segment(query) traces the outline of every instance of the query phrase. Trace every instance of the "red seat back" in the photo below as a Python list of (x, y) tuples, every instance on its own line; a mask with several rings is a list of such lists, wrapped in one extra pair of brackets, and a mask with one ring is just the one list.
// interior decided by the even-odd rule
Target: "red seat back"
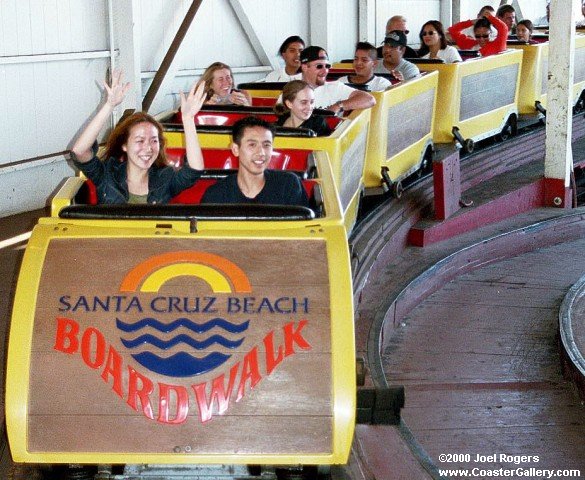
[(194, 185), (178, 194), (177, 196), (173, 197), (169, 203), (174, 204), (199, 204), (206, 190), (212, 185), (216, 183), (217, 179), (203, 178), (196, 181)]
[[(283, 149), (273, 151), (271, 160), (268, 165), (268, 169), (283, 170), (306, 171), (308, 167), (308, 156), (310, 152), (306, 150)], [(204, 159), (204, 168), (217, 170), (232, 169), (237, 169), (239, 165), (238, 157), (234, 156), (230, 149), (220, 149), (204, 148), (202, 151)], [(182, 167), (185, 157), (185, 148), (166, 148), (168, 164), (176, 168)], [(333, 121), (335, 126), (341, 119), (334, 117), (328, 117), (327, 121)]]
[(276, 103), (278, 97), (252, 97), (252, 106), (274, 106)]

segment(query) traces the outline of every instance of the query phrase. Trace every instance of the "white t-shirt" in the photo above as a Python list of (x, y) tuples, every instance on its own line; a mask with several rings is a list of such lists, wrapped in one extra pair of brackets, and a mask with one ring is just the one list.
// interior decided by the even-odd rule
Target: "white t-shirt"
[(319, 86), (314, 90), (315, 98), (315, 108), (319, 108), (324, 109), (336, 103), (336, 102), (346, 100), (356, 89), (353, 88), (338, 81), (328, 82), (321, 86)]
[[(454, 46), (448, 46), (444, 49), (440, 49), (437, 54), (437, 58), (442, 59), (446, 63), (453, 63), (463, 61), (458, 51)], [(420, 58), (424, 59), (430, 59), (430, 53), (428, 53)]]
[[(374, 75), (371, 80), (370, 80), (363, 85), (367, 85), (370, 91), (383, 91), (387, 89), (387, 88), (391, 86), (391, 82), (386, 78)], [(352, 83), (348, 76), (345, 76), (338, 79), (339, 82), (346, 83)]]
[(287, 74), (284, 67), (282, 68), (271, 72), (263, 79), (259, 81), (264, 82), (288, 82), (294, 80), (302, 80), (302, 73), (291, 75)]

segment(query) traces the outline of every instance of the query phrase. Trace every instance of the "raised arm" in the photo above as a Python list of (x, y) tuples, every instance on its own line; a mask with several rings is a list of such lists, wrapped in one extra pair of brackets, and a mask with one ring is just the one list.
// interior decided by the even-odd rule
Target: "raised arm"
[(458, 48), (463, 49), (469, 49), (476, 45), (477, 41), (473, 38), (469, 37), (462, 32), (465, 29), (473, 26), (475, 22), (474, 20), (468, 20), (460, 22), (453, 25), (448, 28), (448, 32), (457, 45)]
[(187, 160), (190, 167), (197, 170), (203, 170), (204, 164), (202, 152), (199, 143), (196, 130), (194, 118), (199, 111), (204, 102), (206, 94), (204, 90), (205, 86), (204, 82), (199, 82), (198, 84), (194, 84), (186, 95), (180, 91), (181, 103), (181, 114), (185, 138)]
[(490, 45), (492, 53), (498, 53), (502, 51), (506, 50), (507, 46), (508, 33), (508, 28), (506, 24), (501, 19), (496, 16), (492, 15), (487, 11), (485, 15), (484, 15), (497, 31), (497, 35), (493, 42), (489, 42), (494, 45)]
[(92, 147), (102, 129), (116, 106), (122, 102), (127, 92), (130, 87), (130, 83), (125, 83), (122, 81), (123, 77), (123, 73), (120, 69), (113, 72), (111, 86), (104, 82), (103, 85), (106, 92), (106, 100), (105, 102), (83, 130), (75, 142), (71, 150), (75, 155), (78, 161), (84, 163), (89, 161), (92, 157)]
[(375, 98), (369, 93), (364, 91), (358, 90), (354, 90), (347, 99), (342, 102), (344, 110), (349, 110), (370, 108), (374, 106), (376, 102)]

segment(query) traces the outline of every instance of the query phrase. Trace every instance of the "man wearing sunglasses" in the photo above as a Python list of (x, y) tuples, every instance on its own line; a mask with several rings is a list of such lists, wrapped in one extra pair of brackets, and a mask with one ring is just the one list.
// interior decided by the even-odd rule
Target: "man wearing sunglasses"
[(373, 96), (369, 93), (352, 88), (338, 81), (330, 82), (325, 81), (331, 65), (328, 58), (327, 52), (322, 48), (318, 46), (309, 46), (302, 51), (300, 59), (301, 63), (302, 79), (306, 82), (314, 89), (315, 99), (315, 107), (329, 110), (341, 114), (345, 111), (349, 110), (369, 108), (375, 105), (376, 102)]
[[(407, 27), (407, 20), (404, 16), (400, 15), (396, 15), (387, 20), (385, 31), (385, 37), (392, 31), (398, 30), (403, 31), (405, 35), (409, 35), (409, 31)], [(417, 52), (413, 49), (407, 45), (406, 45), (404, 54), (404, 58), (417, 58), (418, 56)], [(383, 58), (383, 46), (377, 47), (378, 58)]]
[(405, 53), (407, 39), (405, 33), (399, 30), (393, 30), (387, 34), (384, 41), (383, 48), (383, 61), (379, 63), (374, 72), (390, 74), (399, 81), (404, 81), (419, 76), (420, 72), (417, 66), (403, 58)]

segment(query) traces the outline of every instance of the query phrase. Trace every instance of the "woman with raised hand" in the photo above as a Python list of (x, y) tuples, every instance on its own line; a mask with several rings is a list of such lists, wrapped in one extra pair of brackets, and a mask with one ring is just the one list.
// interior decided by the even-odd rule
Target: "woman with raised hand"
[(110, 85), (104, 82), (106, 100), (75, 141), (71, 150), (74, 163), (96, 186), (99, 204), (143, 203), (154, 204), (166, 203), (177, 194), (193, 185), (200, 176), (203, 168), (203, 158), (197, 137), (194, 117), (200, 109), (204, 99), (204, 84), (194, 85), (187, 94), (181, 93), (182, 120), (185, 133), (187, 162), (178, 170), (168, 167), (164, 148), (165, 144), (162, 125), (146, 112), (137, 112), (130, 115), (123, 120), (112, 130), (102, 154), (98, 157), (97, 137), (114, 110), (123, 100), (130, 87), (129, 83), (123, 82), (123, 72), (114, 70)]
[[(489, 11), (485, 11), (482, 17), (475, 20), (470, 20), (459, 22), (448, 28), (449, 33), (460, 49), (467, 50), (478, 50), (483, 57), (499, 53), (505, 50), (508, 34), (508, 28), (505, 23)], [(474, 39), (468, 36), (462, 31), (473, 25)], [(495, 39), (490, 40), (491, 28), (492, 26), (496, 29), (497, 35)]]

